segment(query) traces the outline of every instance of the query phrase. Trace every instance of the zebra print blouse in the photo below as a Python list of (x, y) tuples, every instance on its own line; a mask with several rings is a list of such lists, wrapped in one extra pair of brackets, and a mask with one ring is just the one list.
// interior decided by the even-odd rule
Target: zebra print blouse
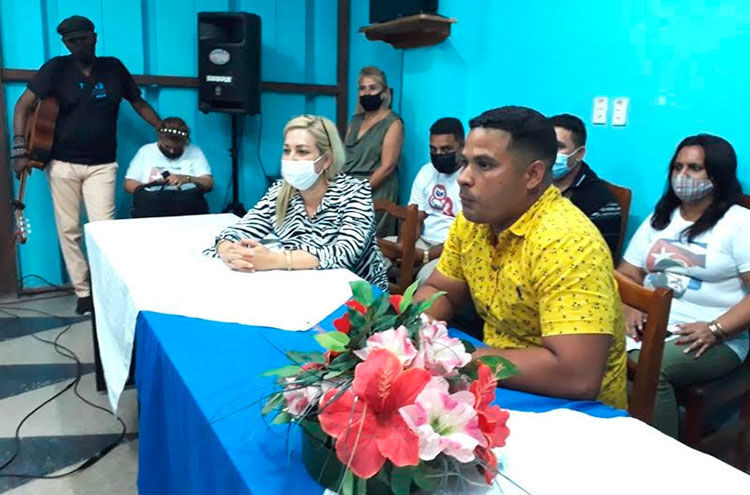
[[(375, 241), (373, 204), (370, 183), (340, 173), (329, 185), (312, 219), (308, 218), (302, 198), (297, 192), (292, 196), (284, 223), (279, 228), (276, 224), (276, 203), (283, 181), (279, 180), (273, 184), (253, 208), (237, 223), (223, 230), (216, 238), (214, 246), (221, 240), (237, 241), (248, 238), (260, 240), (271, 234), (277, 236), (284, 248), (307, 251), (319, 260), (318, 269), (345, 268), (379, 288), (388, 290), (388, 282), (382, 255)], [(212, 247), (203, 252), (208, 255), (217, 257), (216, 249)]]

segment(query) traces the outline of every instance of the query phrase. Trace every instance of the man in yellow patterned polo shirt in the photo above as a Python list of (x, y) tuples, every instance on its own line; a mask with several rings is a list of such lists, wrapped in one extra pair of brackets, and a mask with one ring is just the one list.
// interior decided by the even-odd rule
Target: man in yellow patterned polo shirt
[(590, 220), (552, 185), (551, 167), (557, 152), (555, 131), (550, 121), (537, 111), (523, 107), (501, 107), (486, 112), (470, 121), (471, 129), (462, 152), (462, 169), (458, 178), (461, 192), (462, 209), (452, 226), (437, 268), (416, 297), (422, 300), (437, 291), (447, 291), (427, 313), (434, 318), (447, 321), (471, 297), (479, 315), (484, 319), (484, 339), (491, 347), (477, 351), (475, 357), (488, 354), (504, 356), (516, 364), (522, 373), (503, 382), (503, 386), (549, 396), (583, 400), (596, 399), (618, 408), (626, 408), (626, 358), (624, 342), (624, 324), (610, 251), (600, 233)]

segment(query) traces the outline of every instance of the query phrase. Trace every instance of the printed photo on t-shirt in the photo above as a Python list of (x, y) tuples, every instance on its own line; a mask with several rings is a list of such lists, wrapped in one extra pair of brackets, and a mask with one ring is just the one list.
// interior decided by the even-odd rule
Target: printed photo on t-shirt
[(702, 281), (689, 275), (692, 268), (706, 268), (706, 258), (707, 244), (698, 242), (687, 244), (676, 239), (659, 239), (652, 246), (647, 255), (646, 269), (649, 272), (644, 279), (644, 286), (651, 289), (659, 287), (671, 288), (673, 292), (673, 297), (679, 299), (689, 290), (699, 291), (702, 286)]

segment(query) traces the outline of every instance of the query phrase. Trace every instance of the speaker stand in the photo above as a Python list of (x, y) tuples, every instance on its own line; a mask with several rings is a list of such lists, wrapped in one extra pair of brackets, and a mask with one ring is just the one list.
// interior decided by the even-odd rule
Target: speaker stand
[(231, 113), (231, 146), (229, 150), (232, 164), (232, 201), (224, 208), (223, 213), (230, 212), (242, 218), (247, 211), (243, 205), (239, 200), (238, 171), (239, 150), (238, 141), (238, 123), (240, 118), (245, 116), (240, 114)]

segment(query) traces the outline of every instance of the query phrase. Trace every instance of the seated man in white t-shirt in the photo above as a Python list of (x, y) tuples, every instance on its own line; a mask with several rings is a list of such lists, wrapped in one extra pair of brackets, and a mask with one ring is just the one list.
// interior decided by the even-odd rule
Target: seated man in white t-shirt
[(132, 194), (140, 185), (158, 181), (165, 181), (169, 186), (181, 187), (190, 183), (200, 185), (206, 193), (213, 188), (213, 177), (207, 159), (199, 147), (190, 143), (190, 129), (182, 119), (177, 117), (170, 117), (162, 120), (162, 127), (157, 131), (158, 141), (141, 147), (131, 162), (126, 174), (124, 186), (126, 192)]
[(464, 143), (464, 129), (462, 123), (456, 118), (446, 117), (438, 120), (430, 127), (429, 147), (431, 161), (422, 167), (415, 178), (410, 195), (409, 204), (417, 204), (419, 211), (419, 226), (421, 234), (417, 242), (417, 256), (423, 260), (423, 265), (416, 276), (421, 283), (427, 279), (434, 269), (443, 250), (443, 244), (447, 237), (450, 226), (461, 208), (457, 179), (459, 172), (458, 157)]

